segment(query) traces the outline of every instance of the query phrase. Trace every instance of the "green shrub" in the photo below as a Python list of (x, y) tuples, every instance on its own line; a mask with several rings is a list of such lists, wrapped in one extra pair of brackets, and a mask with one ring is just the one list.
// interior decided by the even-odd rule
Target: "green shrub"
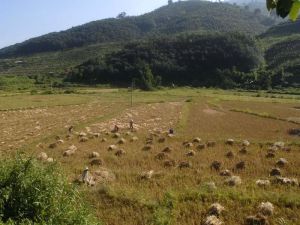
[(63, 225), (87, 225), (85, 224), (94, 225), (99, 224), (91, 215), (75, 188), (68, 184), (62, 175), (58, 171), (55, 165), (48, 166), (42, 165), (31, 159), (23, 158), (19, 156), (14, 160), (10, 160), (2, 161), (0, 167), (0, 224), (11, 225), (18, 224), (29, 225), (34, 224)]
[(35, 89), (34, 89), (30, 91), (30, 94), (33, 95), (37, 94), (39, 92)]
[(34, 87), (34, 80), (26, 76), (0, 76), (0, 89), (3, 90), (25, 90)]

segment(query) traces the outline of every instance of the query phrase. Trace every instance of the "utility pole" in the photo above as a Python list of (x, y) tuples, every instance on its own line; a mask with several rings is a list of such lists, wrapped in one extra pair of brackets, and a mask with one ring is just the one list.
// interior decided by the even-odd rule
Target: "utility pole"
[(131, 108), (133, 105), (133, 93), (134, 85), (134, 81), (132, 78), (131, 87)]

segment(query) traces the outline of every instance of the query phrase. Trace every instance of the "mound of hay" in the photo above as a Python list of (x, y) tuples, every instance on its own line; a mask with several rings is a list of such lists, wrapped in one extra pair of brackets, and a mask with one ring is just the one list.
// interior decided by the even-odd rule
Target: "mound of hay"
[(260, 179), (256, 181), (256, 185), (260, 187), (265, 187), (270, 186), (271, 182), (268, 180), (260, 180)]
[(166, 153), (162, 152), (160, 153), (158, 153), (155, 157), (155, 159), (159, 160), (163, 160), (168, 158), (168, 155)]
[(91, 138), (99, 138), (101, 136), (100, 133), (90, 133)]
[(57, 144), (63, 144), (64, 142), (64, 140), (60, 139), (58, 141), (57, 139)]
[(174, 134), (169, 133), (168, 132), (167, 137), (172, 138), (176, 135)]
[(107, 142), (107, 139), (106, 138), (102, 138), (101, 141), (102, 142)]
[(193, 143), (189, 142), (184, 145), (186, 148), (191, 148), (195, 145)]
[(268, 148), (268, 152), (274, 152), (274, 153), (278, 151), (280, 149), (276, 146), (272, 146)]
[(103, 165), (103, 160), (101, 159), (93, 159), (90, 163), (91, 166), (99, 166)]
[(208, 141), (206, 145), (208, 146), (206, 147), (215, 147), (216, 146), (216, 142), (214, 141)]
[(115, 145), (111, 145), (108, 147), (108, 151), (113, 151), (117, 149), (117, 146)]
[(122, 149), (118, 150), (115, 154), (116, 156), (120, 157), (126, 154), (126, 151)]
[(237, 170), (244, 170), (246, 167), (246, 163), (244, 161), (240, 161), (242, 162), (237, 163), (235, 167)]
[(189, 162), (183, 161), (181, 162), (180, 162), (178, 166), (180, 169), (187, 168), (191, 168), (192, 166), (193, 165)]
[(203, 224), (204, 225), (222, 225), (223, 223), (221, 220), (216, 217), (217, 216), (211, 215), (213, 216), (208, 216), (205, 220)]
[(272, 145), (280, 149), (282, 149), (285, 145), (285, 143), (283, 142), (276, 142)]
[(270, 176), (281, 176), (281, 170), (278, 168), (273, 168), (270, 172)]
[(292, 148), (291, 150), (291, 147), (285, 147), (281, 149), (286, 152), (291, 152)]
[(147, 140), (146, 143), (146, 145), (153, 145), (153, 140)]
[(148, 144), (144, 146), (142, 150), (145, 151), (149, 151), (153, 149), (153, 146)]
[(66, 137), (67, 140), (70, 140), (74, 137), (70, 134), (67, 134)]
[(287, 164), (288, 164), (288, 162), (285, 158), (281, 158), (276, 162), (276, 166), (283, 167)]
[(258, 207), (258, 209), (259, 213), (265, 216), (269, 216), (273, 215), (274, 211), (274, 207), (272, 203), (268, 202), (262, 202)]
[(56, 142), (54, 143), (49, 144), (49, 148), (53, 149), (57, 147), (58, 145)]
[(106, 168), (99, 168), (98, 170), (93, 173), (94, 177), (95, 177), (95, 181), (98, 183), (105, 183), (112, 182), (116, 180), (116, 176), (113, 172)]
[(84, 132), (80, 132), (78, 136), (81, 137), (86, 137), (88, 135)]
[(167, 161), (164, 161), (163, 165), (165, 165), (163, 166), (167, 168), (171, 167), (175, 167), (176, 165), (176, 164), (175, 160), (166, 160)]
[(197, 137), (193, 139), (193, 142), (196, 143), (201, 143), (202, 139), (198, 137)]
[(163, 149), (162, 152), (166, 153), (170, 153), (174, 150), (172, 148), (168, 147), (167, 147)]
[(234, 139), (227, 139), (225, 142), (225, 144), (229, 145), (233, 145), (235, 143)]
[(214, 161), (214, 163), (213, 161), (210, 167), (212, 169), (216, 169), (214, 170), (219, 171), (221, 167), (222, 163), (218, 161)]
[(89, 156), (89, 158), (97, 158), (101, 155), (97, 152), (92, 152)]
[(231, 177), (226, 180), (225, 179), (225, 184), (227, 184), (229, 186), (236, 186), (241, 185), (242, 182), (240, 177), (238, 176), (231, 176)]
[(246, 147), (250, 146), (250, 142), (247, 140), (243, 140), (242, 142), (242, 146)]
[(210, 215), (214, 215), (218, 217), (221, 215), (221, 214), (225, 209), (223, 206), (218, 203), (215, 203), (211, 205), (208, 210), (208, 214)]
[(154, 171), (153, 170), (149, 170), (151, 171), (142, 172), (139, 177), (141, 179), (147, 180), (151, 179), (154, 174)]
[(293, 135), (298, 136), (296, 135), (300, 136), (300, 128), (292, 128), (288, 130), (288, 133), (289, 135)]
[(77, 150), (77, 147), (74, 145), (73, 145), (69, 147), (68, 148), (63, 154), (64, 157), (68, 157), (74, 155)]
[(208, 188), (210, 191), (218, 189), (217, 188), (217, 187), (215, 183), (213, 182), (206, 182), (208, 183), (204, 183), (204, 187)]
[(275, 158), (275, 153), (271, 151), (269, 151), (266, 155), (265, 157), (268, 158)]
[(220, 176), (230, 176), (231, 177), (232, 176), (232, 172), (231, 171), (226, 169), (227, 170), (224, 170), (220, 172)]
[(44, 148), (44, 144), (42, 143), (40, 143), (35, 146), (38, 148), (44, 149), (42, 148)]
[(258, 214), (254, 216), (248, 216), (245, 220), (245, 225), (268, 225), (270, 224), (267, 218), (268, 217), (266, 217), (262, 215)]
[(188, 143), (190, 142), (188, 141), (183, 141), (182, 144), (184, 146)]
[(197, 150), (202, 150), (206, 148), (206, 145), (204, 144), (200, 144), (197, 146)]
[(118, 144), (125, 144), (126, 142), (127, 141), (123, 138), (121, 138), (118, 142)]
[(46, 160), (46, 162), (51, 163), (55, 162), (54, 161), (54, 159), (50, 157)]
[(299, 186), (299, 184), (298, 179), (294, 178), (280, 177), (276, 177), (274, 181), (276, 183), (284, 185)]
[(247, 148), (246, 147), (242, 147), (239, 152), (241, 154), (247, 154), (248, 152)]
[(162, 137), (158, 139), (159, 144), (160, 143), (164, 143), (166, 140), (166, 138)]
[(81, 137), (79, 141), (82, 142), (87, 142), (89, 139), (86, 137)]
[(234, 158), (235, 155), (234, 154), (232, 151), (228, 151), (230, 152), (227, 152), (225, 156), (230, 159)]
[(48, 155), (44, 152), (42, 152), (38, 154), (37, 159), (41, 161), (46, 161), (48, 159)]
[(115, 133), (111, 136), (114, 138), (116, 138), (116, 139), (121, 137), (121, 134), (119, 133)]
[(131, 142), (133, 142), (138, 141), (138, 137), (135, 136), (131, 138), (130, 141)]
[(195, 156), (196, 152), (195, 154), (195, 151), (191, 150), (185, 154), (187, 155), (185, 156), (191, 157)]
[(64, 157), (68, 157), (75, 154), (75, 151), (71, 150), (66, 150), (63, 154)]

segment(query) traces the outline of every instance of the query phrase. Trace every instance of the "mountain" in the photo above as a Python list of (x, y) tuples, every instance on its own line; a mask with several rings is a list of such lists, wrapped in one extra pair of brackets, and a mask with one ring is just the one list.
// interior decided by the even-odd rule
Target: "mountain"
[(174, 84), (178, 85), (211, 86), (226, 88), (240, 87), (249, 80), (250, 77), (245, 75), (258, 67), (262, 62), (262, 53), (257, 44), (254, 38), (245, 35), (233, 33), (225, 34), (209, 34), (201, 35), (197, 34), (189, 35), (180, 35), (173, 37), (161, 38), (131, 43), (127, 45), (120, 50), (101, 58), (91, 59), (76, 67), (67, 74), (67, 81), (71, 82), (89, 84), (108, 84), (127, 87), (134, 80), (136, 80), (136, 85), (141, 88), (148, 89), (158, 84), (167, 85)]
[(272, 27), (260, 36), (262, 41), (266, 47), (265, 54), (265, 58), (268, 68), (274, 73), (278, 83), (283, 80), (289, 84), (294, 84), (294, 86), (300, 86), (300, 19), (295, 22), (285, 22)]
[(256, 14), (250, 11), (228, 3), (219, 3), (204, 1), (197, 1), (182, 1), (173, 3), (141, 16), (129, 17), (113, 18), (96, 21), (72, 28), (65, 31), (52, 33), (30, 39), (24, 42), (7, 47), (0, 50), (0, 58), (5, 58), (30, 55), (45, 52), (58, 51), (100, 43), (115, 42), (126, 42), (130, 40), (163, 35), (171, 35), (186, 32), (198, 32), (202, 33), (211, 32), (230, 32), (235, 31), (247, 33), (253, 35), (261, 33), (274, 24), (274, 20), (261, 14)]
[(260, 36), (263, 38), (272, 37), (283, 37), (293, 35), (300, 35), (300, 19), (298, 19), (298, 20), (294, 22), (290, 21), (284, 22), (274, 26), (269, 29), (264, 33)]

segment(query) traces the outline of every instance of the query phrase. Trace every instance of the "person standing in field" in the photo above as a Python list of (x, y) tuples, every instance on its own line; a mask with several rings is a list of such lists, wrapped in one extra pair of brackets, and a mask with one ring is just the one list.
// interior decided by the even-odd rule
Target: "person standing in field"
[(112, 131), (113, 133), (117, 133), (119, 131), (119, 127), (116, 125), (115, 125), (113, 130)]
[(129, 123), (130, 130), (133, 131), (134, 129), (134, 123), (132, 119), (131, 119)]

